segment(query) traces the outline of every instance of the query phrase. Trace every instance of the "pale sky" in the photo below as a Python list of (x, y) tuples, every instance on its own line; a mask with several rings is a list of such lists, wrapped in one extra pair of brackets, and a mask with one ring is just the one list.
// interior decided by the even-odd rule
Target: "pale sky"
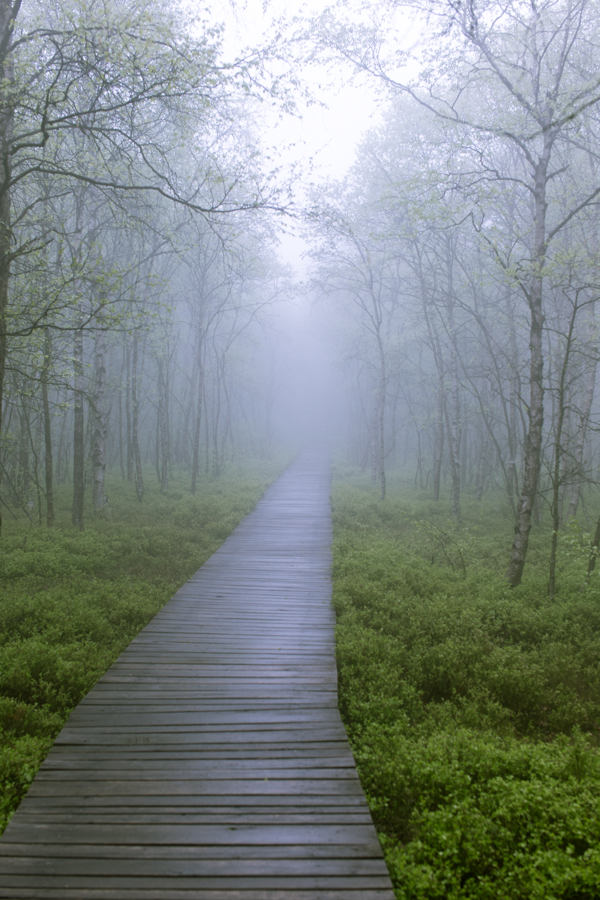
[[(299, 173), (296, 203), (301, 206), (304, 198), (303, 189), (310, 182), (341, 178), (352, 164), (357, 146), (365, 132), (377, 123), (380, 98), (374, 84), (366, 79), (351, 78), (350, 70), (344, 72), (341, 64), (334, 74), (308, 67), (301, 74), (316, 99), (322, 103), (302, 108), (298, 117), (287, 115), (281, 118), (275, 110), (264, 110), (263, 147), (281, 167), (297, 165)], [(328, 5), (321, 0), (213, 0), (210, 13), (214, 22), (225, 22), (225, 55), (234, 57), (245, 48), (261, 46), (274, 21), (285, 14), (288, 18), (298, 15), (318, 14)], [(282, 234), (279, 255), (283, 262), (293, 265), (299, 275), (305, 274), (302, 254), (306, 248), (302, 239), (291, 234)], [(420, 28), (402, 16), (403, 27), (398, 30), (402, 42), (419, 43)], [(293, 223), (289, 222), (286, 228), (293, 230)]]
[[(349, 82), (349, 73), (340, 72), (340, 85), (320, 90), (317, 83), (332, 76), (312, 69), (302, 73), (313, 93), (323, 105), (304, 106), (297, 117), (286, 115), (282, 119), (274, 109), (272, 113), (264, 110), (265, 128), (262, 144), (280, 166), (297, 166), (304, 174), (304, 178), (298, 180), (297, 204), (303, 203), (303, 183), (342, 177), (352, 163), (357, 145), (365, 131), (374, 125), (377, 115), (376, 91), (368, 83)], [(211, 8), (214, 20), (226, 23), (225, 52), (233, 56), (245, 47), (260, 45), (272, 21), (285, 12), (287, 16), (308, 12), (317, 13), (326, 5), (315, 0), (286, 0), (267, 0), (267, 9), (265, 13), (261, 0), (217, 0)], [(301, 275), (304, 268), (301, 257), (305, 247), (303, 240), (290, 234), (282, 234), (279, 255), (283, 262), (292, 264)], [(291, 221), (286, 227), (293, 229)]]

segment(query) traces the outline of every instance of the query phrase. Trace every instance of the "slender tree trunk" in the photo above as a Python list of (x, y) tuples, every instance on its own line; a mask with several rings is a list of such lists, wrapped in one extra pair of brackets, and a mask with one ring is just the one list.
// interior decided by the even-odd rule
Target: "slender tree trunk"
[(440, 498), (441, 477), (444, 443), (445, 396), (443, 380), (440, 374), (439, 379), (437, 406), (437, 419), (435, 427), (434, 450), (433, 473), (433, 498), (435, 502), (439, 502)]
[(72, 522), (75, 527), (82, 531), (84, 527), (85, 457), (84, 447), (85, 439), (83, 376), (83, 331), (79, 328), (74, 334), (73, 354), (74, 376), (73, 429), (73, 499)]
[(518, 448), (517, 425), (517, 412), (519, 401), (519, 387), (517, 381), (517, 374), (518, 351), (513, 307), (510, 298), (510, 291), (507, 290), (505, 304), (507, 311), (509, 330), (510, 354), (510, 362), (511, 366), (507, 423), (507, 436), (509, 452), (509, 459), (507, 465), (507, 489), (510, 499), (511, 507), (515, 512), (515, 498), (519, 498), (519, 490), (517, 460)]
[(131, 375), (131, 402), (132, 412), (131, 435), (132, 453), (135, 470), (135, 483), (136, 493), (139, 501), (142, 502), (144, 489), (138, 431), (139, 425), (139, 411), (137, 370), (138, 360), (138, 336), (134, 331), (133, 340)]
[(370, 455), (371, 449), (370, 433), (367, 426), (366, 436), (365, 434), (362, 443), (362, 454), (360, 460), (360, 468), (361, 474), (364, 474), (368, 464)]
[(216, 371), (216, 400), (214, 406), (214, 423), (212, 439), (213, 449), (213, 472), (216, 478), (220, 476), (220, 466), (218, 438), (218, 432), (221, 415), (221, 380), (217, 364)]
[(377, 483), (378, 477), (378, 420), (377, 409), (375, 409), (373, 413), (370, 434), (370, 449), (371, 471), (371, 481), (374, 487)]
[[(7, 326), (8, 290), (11, 266), (11, 198), (10, 194), (12, 157), (10, 152), (14, 123), (14, 110), (11, 97), (14, 74), (12, 58), (5, 56), (0, 62), (0, 170), (2, 177), (0, 184), (0, 451), (3, 432), (4, 388), (7, 356)], [(0, 0), (0, 36), (5, 46), (9, 44), (14, 24), (13, 18), (14, 14), (12, 0)], [(2, 526), (1, 503), (0, 504), (0, 534)], [(0, 491), (2, 473), (0, 468)]]
[(46, 511), (47, 526), (51, 529), (54, 525), (53, 466), (51, 421), (48, 388), (48, 380), (52, 349), (50, 330), (46, 326), (45, 331), (44, 362), (41, 375), (44, 437), (45, 447), (45, 477)]
[(166, 491), (168, 487), (168, 467), (169, 461), (167, 407), (166, 397), (167, 389), (163, 361), (158, 359), (158, 383), (159, 393), (158, 416), (158, 430), (157, 439), (160, 461), (158, 474), (162, 492)]
[[(426, 282), (422, 266), (422, 259), (417, 249), (418, 271), (423, 311), (439, 380), (438, 403), (438, 415), (441, 419), (440, 436), (438, 447), (438, 455), (434, 469), (434, 499), (439, 502), (443, 455), (444, 427), (447, 434), (452, 480), (452, 508), (454, 517), (460, 522), (460, 472), (458, 460), (458, 436), (460, 432), (459, 415), (458, 375), (456, 369), (456, 356), (453, 346), (450, 366), (451, 388), (449, 393), (446, 386), (444, 361), (435, 321), (430, 310), (431, 305), (428, 299)], [(453, 333), (453, 288), (452, 253), (447, 247), (447, 309), (449, 316), (449, 328)], [(448, 409), (450, 405), (454, 406), (452, 412)]]
[(598, 549), (600, 545), (600, 517), (599, 517), (591, 544), (590, 549), (590, 553), (588, 562), (587, 579), (589, 579), (595, 568), (598, 553)]
[(461, 488), (460, 451), (461, 424), (460, 419), (460, 402), (457, 357), (455, 342), (456, 340), (453, 308), (454, 304), (453, 287), (453, 265), (451, 253), (448, 254), (448, 286), (447, 309), (450, 334), (452, 345), (450, 354), (449, 369), (450, 385), (449, 396), (446, 408), (449, 450), (452, 481), (452, 515), (460, 524), (461, 520), (460, 494)]
[(222, 368), (223, 388), (223, 392), (225, 396), (226, 405), (225, 414), (225, 422), (221, 440), (219, 470), (221, 474), (225, 464), (225, 453), (227, 440), (229, 436), (231, 427), (231, 401), (229, 391), (227, 387), (226, 381), (224, 363)]
[(181, 452), (180, 457), (182, 462), (189, 464), (191, 469), (193, 461), (193, 444), (196, 431), (196, 421), (197, 397), (195, 391), (198, 382), (198, 378), (196, 358), (194, 358), (190, 380), (189, 393), (186, 404), (182, 403), (180, 413)]
[(126, 383), (125, 406), (126, 428), (126, 462), (127, 482), (134, 482), (134, 459), (132, 435), (131, 397), (132, 391), (131, 366), (131, 351), (128, 345), (124, 351), (126, 355)]
[[(460, 495), (460, 474), (459, 451), (459, 438), (460, 432), (458, 420), (456, 413), (455, 397), (452, 395), (452, 404), (445, 403), (446, 425), (448, 436), (450, 465), (451, 481), (451, 505), (452, 515), (459, 523), (461, 520)], [(448, 408), (451, 404), (453, 408), (452, 414)]]
[(514, 537), (506, 576), (512, 587), (520, 584), (527, 554), (529, 537), (540, 473), (543, 436), (544, 393), (543, 380), (544, 357), (543, 352), (543, 269), (546, 253), (545, 223), (547, 206), (546, 195), (547, 171), (552, 143), (546, 140), (545, 152), (536, 165), (534, 190), (535, 206), (534, 239), (532, 258), (532, 273), (527, 296), (531, 315), (529, 340), (530, 352), (530, 399), (528, 413), (528, 431), (525, 444), (524, 473), (516, 517)]
[(578, 508), (582, 483), (584, 450), (588, 427), (594, 395), (597, 367), (596, 352), (594, 352), (592, 361), (588, 370), (583, 401), (581, 408), (581, 414), (576, 436), (573, 457), (573, 461), (575, 472), (575, 480), (572, 488), (569, 506), (566, 519), (574, 518)]
[[(42, 500), (39, 476), (39, 451), (41, 448), (41, 440), (43, 424), (42, 417), (38, 415), (36, 421), (35, 437), (32, 432), (31, 427), (31, 408), (27, 417), (27, 433), (29, 448), (33, 463), (33, 474), (29, 469), (29, 483), (31, 492), (31, 480), (35, 486), (38, 500), (38, 515), (40, 527), (42, 523)], [(28, 507), (32, 512), (34, 508), (34, 502), (30, 491), (28, 502)]]
[(163, 444), (163, 456), (165, 469), (164, 476), (166, 489), (168, 478), (173, 476), (173, 440), (172, 431), (170, 395), (170, 359), (168, 354), (165, 361), (164, 376), (164, 389), (163, 393), (164, 405), (163, 428), (161, 439)]
[[(58, 447), (56, 471), (56, 481), (59, 486), (67, 480), (69, 460), (68, 451), (68, 447), (64, 447), (69, 416), (68, 411), (64, 411), (61, 417)], [(60, 400), (60, 393), (57, 398)]]
[[(10, 272), (10, 203), (8, 187), (3, 195), (0, 194), (0, 452), (2, 447), (3, 426), (4, 390), (7, 350), (7, 337), (6, 333), (7, 323), (8, 289), (8, 284)], [(2, 508), (0, 503), (0, 535), (2, 527)], [(0, 491), (2, 486), (2, 472), (0, 468)], [(0, 155), (1, 153), (2, 134), (0, 132)], [(1, 155), (6, 159), (6, 154)]]
[[(119, 462), (122, 480), (126, 480), (124, 447), (123, 422), (123, 378), (125, 374), (125, 361), (123, 358), (121, 369), (121, 378), (118, 390), (118, 432), (119, 454)], [(127, 392), (127, 385), (125, 389)]]
[(572, 449), (571, 408), (573, 401), (572, 393), (566, 387), (564, 396), (565, 412), (563, 426), (564, 441), (563, 448), (561, 452), (562, 457), (571, 460), (571, 465), (564, 464), (562, 473), (558, 507), (559, 511), (559, 521), (563, 523), (563, 512), (569, 487), (568, 481), (572, 478), (572, 465), (573, 453)]
[(461, 490), (467, 489), (467, 479), (468, 461), (470, 450), (469, 429), (465, 426), (461, 429), (460, 438), (460, 466)]
[(560, 499), (562, 448), (562, 438), (566, 407), (566, 383), (573, 333), (578, 306), (574, 304), (569, 324), (563, 361), (561, 368), (557, 397), (557, 410), (553, 465), (552, 470), (552, 505), (551, 509), (553, 530), (552, 532), (549, 571), (548, 596), (553, 600), (555, 596), (556, 570), (556, 557), (560, 519)]
[(196, 405), (193, 440), (192, 463), (191, 493), (195, 495), (199, 466), (199, 453), (203, 403), (204, 397), (204, 385), (202, 355), (202, 332), (198, 337), (197, 364), (197, 384)]
[(483, 497), (485, 483), (485, 476), (487, 459), (489, 450), (489, 444), (490, 440), (487, 428), (484, 428), (479, 453), (477, 467), (475, 487), (476, 491), (476, 498), (480, 503)]
[(377, 470), (381, 488), (381, 500), (384, 501), (386, 497), (385, 445), (385, 419), (387, 388), (387, 374), (385, 354), (380, 335), (378, 333), (378, 345), (380, 360), (378, 411)]
[(161, 461), (160, 442), (160, 422), (162, 414), (160, 397), (159, 396), (156, 413), (155, 450), (155, 468), (157, 476), (157, 481), (161, 484), (160, 459)]
[(91, 438), (91, 449), (93, 492), (93, 507), (94, 515), (100, 515), (106, 511), (108, 507), (105, 478), (106, 470), (106, 455), (107, 421), (105, 405), (106, 383), (106, 336), (100, 316), (95, 336), (94, 371), (94, 387), (92, 409), (93, 424)]
[(204, 418), (205, 428), (205, 451), (206, 455), (205, 460), (205, 474), (208, 476), (210, 468), (210, 438), (209, 421), (207, 400), (206, 393), (206, 380), (203, 376), (202, 382), (202, 386), (203, 408), (205, 412)]
[(123, 430), (123, 415), (122, 392), (121, 386), (118, 390), (118, 443), (119, 463), (122, 480), (126, 481), (125, 458), (123, 448), (124, 439)]
[(421, 430), (416, 427), (417, 443), (417, 467), (415, 473), (415, 488), (419, 487), (422, 491), (424, 488), (423, 469), (422, 452)]
[(30, 436), (29, 438), (30, 425), (29, 421), (30, 413), (29, 398), (26, 393), (24, 384), (21, 398), (20, 417), (20, 428), (17, 475), (16, 483), (18, 488), (19, 494), (18, 499), (22, 506), (29, 508), (30, 491), (31, 487), (30, 460)]

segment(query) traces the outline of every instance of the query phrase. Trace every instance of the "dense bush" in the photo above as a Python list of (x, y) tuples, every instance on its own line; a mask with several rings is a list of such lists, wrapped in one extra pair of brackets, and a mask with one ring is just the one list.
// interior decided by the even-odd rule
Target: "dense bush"
[(151, 479), (143, 503), (139, 505), (132, 487), (115, 480), (110, 484), (111, 518), (94, 522), (90, 514), (88, 531), (74, 532), (69, 523), (69, 491), (66, 485), (58, 497), (58, 526), (51, 530), (7, 519), (0, 545), (0, 805), (0, 833), (6, 825), (68, 715), (145, 624), (212, 553), (254, 505), (275, 472), (274, 465), (232, 478), (202, 481), (194, 498), (177, 483), (162, 495)]
[(521, 587), (510, 592), (502, 575), (510, 539), (510, 518), (500, 510), (471, 503), (461, 528), (450, 522), (443, 508), (398, 489), (383, 505), (366, 489), (344, 483), (334, 492), (334, 602), (338, 617), (337, 646), (341, 707), (399, 898), (413, 900), (436, 898), (523, 898), (589, 900), (600, 896), (600, 759), (596, 748), (600, 739), (600, 578), (584, 585), (587, 538), (574, 525), (561, 538), (559, 595), (553, 603), (547, 599), (544, 567), (549, 536), (541, 530), (534, 538), (528, 576)]

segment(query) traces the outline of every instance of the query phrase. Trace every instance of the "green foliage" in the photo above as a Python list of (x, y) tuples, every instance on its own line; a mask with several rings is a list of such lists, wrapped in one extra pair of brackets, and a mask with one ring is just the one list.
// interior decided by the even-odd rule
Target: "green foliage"
[(362, 742), (358, 759), (375, 816), (384, 833), (384, 846), (399, 898), (495, 898), (532, 897), (541, 899), (587, 895), (574, 892), (598, 882), (600, 823), (597, 813), (600, 802), (600, 785), (597, 754), (579, 735), (572, 740), (560, 737), (551, 744), (522, 742), (448, 724), (428, 734), (407, 735), (402, 729), (373, 730)]
[(52, 530), (7, 521), (0, 545), (0, 799), (0, 832), (4, 828), (69, 714), (133, 638), (141, 630), (186, 579), (198, 569), (254, 505), (275, 473), (275, 465), (217, 480), (200, 481), (195, 497), (188, 494), (187, 485), (177, 482), (163, 495), (149, 477), (144, 503), (138, 503), (132, 486), (115, 479), (108, 483), (112, 510), (110, 520), (91, 521), (88, 530), (76, 533), (69, 525), (70, 486), (58, 490), (58, 527)]
[(341, 710), (400, 900), (519, 898), (591, 900), (600, 895), (600, 647), (600, 579), (584, 584), (589, 539), (573, 524), (560, 541), (560, 591), (556, 602), (548, 601), (546, 588), (547, 534), (535, 534), (529, 576), (520, 588), (510, 591), (502, 575), (511, 535), (510, 514), (492, 505), (465, 502), (465, 526), (456, 526), (439, 506), (406, 490), (392, 489), (384, 505), (359, 482), (337, 485), (334, 494), (334, 602), (338, 618), (337, 645)]

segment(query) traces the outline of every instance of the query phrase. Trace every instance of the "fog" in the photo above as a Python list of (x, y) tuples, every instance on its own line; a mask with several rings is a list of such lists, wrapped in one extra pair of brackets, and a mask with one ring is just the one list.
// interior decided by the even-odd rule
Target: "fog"
[[(199, 478), (218, 478), (248, 458), (287, 454), (318, 440), (331, 446), (338, 460), (369, 477), (384, 502), (390, 473), (404, 478), (461, 518), (461, 497), (498, 492), (516, 521), (509, 580), (520, 582), (531, 524), (549, 515), (556, 530), (574, 515), (598, 474), (597, 334), (598, 264), (598, 19), (588, 5), (546, 4), (533, 11), (515, 2), (480, 12), (428, 2), (407, 9), (391, 0), (375, 7), (354, 5), (222, 4), (193, 19), (197, 9), (130, 1), (89, 7), (89, 20), (78, 31), (71, 7), (25, 5), (14, 25), (10, 97), (5, 96), (0, 142), (5, 159), (0, 257), (0, 390), (3, 509), (52, 519), (53, 492), (58, 485), (73, 484), (73, 524), (84, 528), (82, 499), (89, 486), (96, 516), (108, 508), (105, 473), (117, 471), (142, 502), (147, 478), (158, 478), (164, 492), (175, 477), (186, 477), (192, 493)], [(61, 35), (61, 51), (49, 57), (48, 28)], [(85, 45), (86, 29), (103, 38)]]

